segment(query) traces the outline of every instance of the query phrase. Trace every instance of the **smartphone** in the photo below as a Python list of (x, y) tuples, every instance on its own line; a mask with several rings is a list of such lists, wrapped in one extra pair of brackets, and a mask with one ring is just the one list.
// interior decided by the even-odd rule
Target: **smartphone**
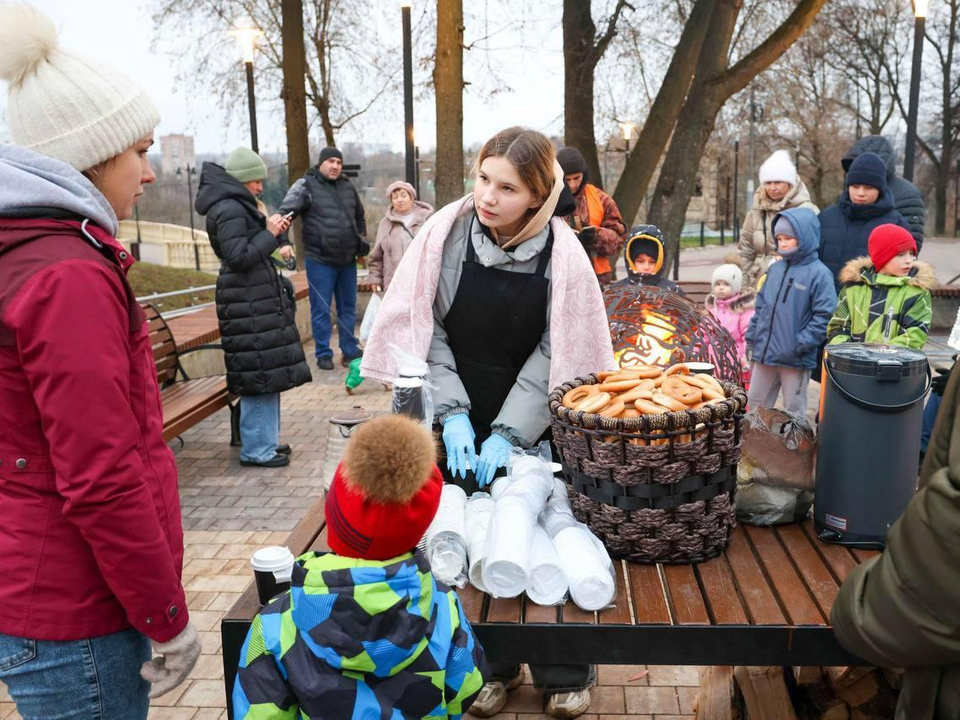
[(295, 217), (296, 213), (295, 212), (291, 212), (287, 214), (282, 216), (284, 220), (291, 220)]

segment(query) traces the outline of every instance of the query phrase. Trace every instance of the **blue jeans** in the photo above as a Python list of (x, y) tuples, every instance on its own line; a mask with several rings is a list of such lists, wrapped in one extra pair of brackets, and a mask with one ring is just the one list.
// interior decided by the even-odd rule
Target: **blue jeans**
[(10, 694), (24, 720), (141, 720), (147, 718), (149, 703), (149, 684), (139, 676), (140, 666), (151, 658), (150, 642), (144, 635), (133, 629), (100, 637), (74, 641), (42, 641), (0, 634), (0, 680), (7, 685)]
[(942, 396), (935, 393), (931, 393), (924, 408), (922, 416), (921, 447), (920, 445), (921, 452), (926, 452), (929, 444), (942, 400)]
[(340, 267), (318, 262), (307, 258), (306, 263), (306, 270), (309, 287), (309, 294), (312, 330), (315, 342), (315, 354), (317, 359), (334, 356), (330, 344), (332, 327), (331, 320), (331, 302), (335, 298), (340, 349), (345, 357), (354, 358), (360, 355), (358, 342), (355, 336), (357, 292), (357, 273), (355, 264)]
[(240, 396), (240, 421), (241, 459), (254, 462), (266, 462), (274, 457), (279, 443), (280, 425), (280, 393), (252, 396)]

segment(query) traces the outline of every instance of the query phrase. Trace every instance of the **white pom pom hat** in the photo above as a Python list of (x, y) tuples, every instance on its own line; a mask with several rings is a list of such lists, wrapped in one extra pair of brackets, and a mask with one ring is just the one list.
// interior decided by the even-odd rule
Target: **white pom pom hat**
[(81, 171), (86, 170), (125, 151), (159, 124), (160, 118), (157, 108), (140, 88), (120, 72), (97, 61), (60, 48), (53, 21), (31, 6), (0, 1), (0, 78), (9, 83), (8, 121), (13, 141), (18, 145), (66, 163)]
[(798, 179), (796, 167), (793, 162), (788, 151), (784, 150), (777, 150), (760, 166), (759, 173), (759, 178), (761, 183), (772, 182), (785, 182), (796, 187)]

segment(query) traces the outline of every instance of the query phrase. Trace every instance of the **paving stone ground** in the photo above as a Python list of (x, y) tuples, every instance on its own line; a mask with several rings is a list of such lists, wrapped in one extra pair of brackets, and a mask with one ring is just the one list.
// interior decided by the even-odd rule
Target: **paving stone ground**
[[(150, 720), (218, 720), (226, 717), (219, 621), (252, 578), (248, 562), (253, 551), (265, 545), (281, 544), (312, 502), (323, 492), (330, 416), (359, 404), (371, 411), (388, 412), (391, 397), (379, 384), (365, 381), (351, 398), (344, 391), (345, 371), (338, 366), (335, 372), (314, 371), (314, 382), (282, 395), (282, 439), (294, 448), (291, 466), (277, 469), (244, 468), (239, 465), (239, 449), (229, 447), (229, 412), (219, 412), (183, 435), (183, 445), (172, 443), (178, 464), (186, 547), (183, 577), (192, 619), (202, 636), (203, 653), (187, 682), (151, 704)], [(699, 673), (692, 667), (601, 666), (588, 719), (691, 720)], [(513, 692), (500, 720), (535, 720), (543, 717), (542, 694), (533, 688), (528, 682)], [(20, 718), (0, 682), (0, 720)], [(648, 669), (648, 676), (631, 680)], [(312, 358), (312, 346), (307, 346), (307, 356)]]

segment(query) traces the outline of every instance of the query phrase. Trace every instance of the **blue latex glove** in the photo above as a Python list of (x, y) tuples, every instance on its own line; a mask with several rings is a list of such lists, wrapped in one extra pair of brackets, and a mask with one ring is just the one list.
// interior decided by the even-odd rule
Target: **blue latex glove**
[(498, 468), (505, 466), (511, 449), (513, 448), (513, 444), (501, 435), (494, 432), (482, 445), (475, 477), (479, 487), (483, 488), (491, 482)]
[(467, 414), (458, 414), (449, 417), (444, 421), (443, 426), (442, 438), (444, 442), (447, 458), (447, 467), (453, 477), (457, 477), (458, 471), (465, 480), (466, 478), (467, 460), (474, 469), (476, 465), (475, 444), (475, 433)]

